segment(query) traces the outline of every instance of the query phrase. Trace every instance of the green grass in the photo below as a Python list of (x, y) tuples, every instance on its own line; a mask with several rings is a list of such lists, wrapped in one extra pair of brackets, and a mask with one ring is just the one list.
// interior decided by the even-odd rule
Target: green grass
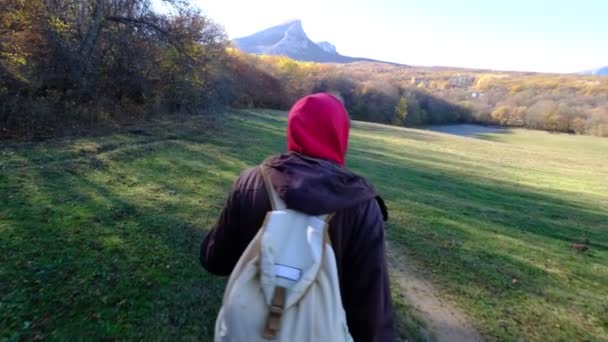
[[(214, 223), (233, 180), (244, 168), (260, 163), (267, 155), (284, 151), (285, 116), (280, 112), (241, 110), (221, 120), (194, 118), (179, 122), (160, 122), (143, 127), (144, 134), (117, 133), (109, 136), (72, 138), (37, 144), (2, 144), (0, 153), (0, 337), (16, 340), (96, 338), (210, 340), (225, 280), (204, 273), (198, 262), (198, 246), (206, 230)], [(481, 332), (490, 339), (513, 340), (608, 340), (608, 139), (562, 135), (520, 130), (475, 139), (355, 122), (347, 165), (370, 179), (389, 203), (391, 219), (387, 229), (392, 248), (412, 259), (441, 292), (461, 306)], [(418, 319), (408, 316), (408, 305), (401, 294), (395, 293), (401, 335), (417, 338)], [(570, 243), (587, 240), (590, 250), (584, 254), (570, 249)]]

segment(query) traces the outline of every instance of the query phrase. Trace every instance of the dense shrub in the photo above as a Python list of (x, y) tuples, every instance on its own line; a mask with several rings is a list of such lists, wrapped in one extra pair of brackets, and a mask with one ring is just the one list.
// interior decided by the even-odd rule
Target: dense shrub
[(144, 116), (156, 112), (195, 112), (217, 103), (218, 98), (227, 102), (217, 92), (226, 81), (220, 69), (224, 64), (227, 41), (223, 30), (182, 1), (164, 0), (169, 14), (159, 14), (152, 11), (149, 0), (2, 0), (0, 23), (0, 124), (4, 133), (12, 131), (28, 134), (76, 125), (89, 125), (101, 121), (117, 121)]

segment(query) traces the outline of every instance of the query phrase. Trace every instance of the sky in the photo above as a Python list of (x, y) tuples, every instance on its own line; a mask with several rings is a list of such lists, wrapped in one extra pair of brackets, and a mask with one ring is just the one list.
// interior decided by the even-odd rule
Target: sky
[(446, 66), (503, 70), (549, 72), (576, 72), (608, 65), (608, 0), (377, 0), (373, 1), (351, 0), (309, 0), (305, 1), (257, 0), (193, 0), (203, 13), (224, 27), (231, 39), (249, 35), (266, 28), (294, 19), (301, 19), (304, 30), (313, 41), (328, 41), (336, 46), (339, 53), (349, 56), (364, 57), (410, 65), (431, 66)]

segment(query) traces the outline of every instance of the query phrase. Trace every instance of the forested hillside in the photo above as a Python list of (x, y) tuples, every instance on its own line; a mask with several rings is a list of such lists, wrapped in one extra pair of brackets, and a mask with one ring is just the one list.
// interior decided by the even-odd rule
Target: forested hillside
[(272, 105), (277, 105), (277, 98), (285, 96), (285, 105), (303, 94), (316, 91), (332, 91), (342, 96), (352, 116), (360, 120), (411, 126), (463, 122), (474, 122), (515, 127), (524, 127), (551, 131), (608, 136), (608, 79), (596, 76), (500, 72), (464, 69), (414, 67), (377, 63), (325, 64), (295, 61), (285, 57), (244, 55), (234, 51), (235, 58), (265, 75), (272, 75), (276, 81), (274, 88), (264, 89), (249, 86), (241, 101), (257, 106), (267, 106), (270, 99), (265, 99), (258, 103), (255, 99), (261, 99), (267, 94), (272, 97)]

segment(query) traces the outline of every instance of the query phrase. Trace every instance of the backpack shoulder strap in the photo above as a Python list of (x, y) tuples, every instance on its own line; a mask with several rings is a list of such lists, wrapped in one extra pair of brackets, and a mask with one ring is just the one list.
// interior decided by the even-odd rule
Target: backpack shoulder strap
[[(259, 166), (265, 185), (266, 189), (270, 199), (272, 210), (283, 210), (287, 209), (285, 202), (281, 199), (276, 191), (272, 185), (270, 181), (269, 173), (269, 169), (261, 165)], [(335, 213), (330, 213), (332, 214), (328, 214), (317, 216), (322, 220), (329, 224)]]
[(287, 209), (286, 205), (282, 199), (281, 199), (276, 191), (273, 187), (270, 181), (269, 172), (268, 168), (261, 165), (259, 167), (261, 171), (267, 192), (269, 196), (271, 204), (272, 210), (282, 210)]

